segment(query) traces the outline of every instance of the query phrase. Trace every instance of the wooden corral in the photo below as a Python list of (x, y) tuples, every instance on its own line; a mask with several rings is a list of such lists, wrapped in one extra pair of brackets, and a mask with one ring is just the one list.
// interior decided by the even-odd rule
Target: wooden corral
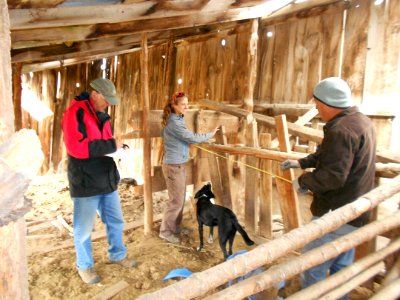
[[(145, 183), (134, 189), (145, 195), (145, 233), (149, 232), (153, 219), (151, 203), (152, 193), (166, 188), (160, 170), (162, 154), (160, 131), (161, 109), (175, 91), (186, 91), (193, 108), (185, 118), (188, 128), (197, 132), (205, 132), (217, 125), (222, 125), (222, 130), (213, 143), (191, 148), (188, 182), (196, 188), (205, 180), (211, 180), (223, 205), (235, 208), (245, 204), (244, 215), (246, 228), (264, 237), (271, 237), (271, 189), (276, 186), (281, 196), (281, 210), (287, 232), (300, 226), (296, 195), (291, 184), (294, 175), (287, 172), (281, 175), (276, 163), (287, 158), (300, 158), (313, 151), (323, 137), (322, 122), (313, 110), (312, 91), (317, 81), (330, 76), (341, 76), (351, 85), (354, 101), (373, 121), (378, 132), (377, 177), (395, 177), (399, 172), (399, 145), (394, 142), (398, 138), (400, 113), (395, 102), (399, 99), (400, 57), (400, 2), (392, 0), (377, 4), (372, 0), (310, 0), (306, 1), (240, 0), (233, 1), (205, 0), (116, 1), (100, 0), (85, 1), (63, 0), (40, 1), (0, 0), (0, 62), (2, 66), (0, 73), (0, 147), (22, 129), (33, 129), (37, 134), (44, 156), (40, 174), (62, 171), (66, 156), (61, 128), (61, 116), (74, 96), (87, 89), (90, 81), (99, 76), (110, 78), (115, 84), (122, 104), (111, 109), (114, 132), (133, 148), (142, 149), (143, 154), (137, 174)], [(0, 293), (14, 299), (27, 298), (26, 269), (24, 264), (19, 265), (19, 276), (10, 276), (17, 259), (24, 257), (23, 213), (12, 219), (8, 199), (3, 196), (0, 203), (6, 212), (0, 219), (1, 232), (7, 242), (1, 244), (0, 253), (6, 253), (5, 267), (0, 278)], [(22, 202), (27, 179), (14, 168), (15, 177), (4, 177), (11, 163), (7, 159), (0, 175), (3, 188), (13, 186), (8, 180), (21, 180), (25, 183), (18, 186), (16, 198)], [(232, 277), (220, 276), (220, 284), (265, 263), (261, 257), (272, 258), (258, 249), (253, 264), (245, 263)], [(248, 287), (239, 288), (243, 297), (257, 291), (252, 281)], [(358, 240), (360, 244), (382, 234), (384, 230), (371, 230), (372, 235)], [(300, 232), (303, 238), (297, 249), (314, 236), (308, 235), (306, 229)], [(378, 198), (382, 200), (388, 195), (384, 187), (378, 187)], [(271, 282), (264, 278), (258, 289), (268, 288)], [(374, 246), (363, 246), (359, 252), (370, 252)], [(398, 193), (398, 177), (391, 192)], [(3, 248), (20, 249), (14, 253), (6, 252)], [(27, 164), (39, 159), (26, 156)], [(349, 219), (340, 219), (344, 224), (357, 213), (350, 214)], [(378, 200), (364, 210), (377, 206)], [(39, 108), (39, 116), (35, 114), (33, 108)], [(391, 223), (392, 228), (398, 228), (398, 223)]]

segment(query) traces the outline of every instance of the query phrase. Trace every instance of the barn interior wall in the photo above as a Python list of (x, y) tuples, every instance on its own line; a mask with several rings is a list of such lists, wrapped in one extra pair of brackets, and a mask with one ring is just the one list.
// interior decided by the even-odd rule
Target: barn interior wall
[[(359, 6), (347, 10), (335, 8), (327, 11), (323, 14), (304, 17), (292, 18), (286, 22), (259, 22), (258, 71), (256, 87), (254, 94), (255, 103), (310, 103), (313, 86), (322, 78), (329, 76), (342, 76), (351, 84), (356, 104), (376, 102), (383, 100), (378, 96), (399, 94), (399, 59), (398, 52), (400, 40), (398, 30), (399, 1), (390, 1), (384, 8), (374, 6), (368, 1), (361, 1)], [(250, 37), (250, 22), (241, 22), (236, 27), (205, 38), (194, 37), (149, 47), (149, 77), (150, 109), (161, 109), (174, 91), (182, 90), (188, 93), (190, 104), (196, 104), (199, 99), (206, 98), (221, 102), (233, 104), (242, 104), (245, 92), (249, 66), (247, 56)], [(24, 127), (35, 128), (38, 132), (48, 160), (42, 171), (57, 168), (65, 154), (62, 144), (61, 121), (62, 113), (68, 105), (73, 97), (88, 88), (88, 82), (104, 73), (115, 82), (122, 104), (111, 110), (116, 134), (124, 134), (131, 131), (129, 121), (132, 112), (141, 109), (140, 62), (140, 51), (106, 59), (104, 72), (101, 66), (105, 63), (101, 60), (34, 73), (26, 82), (53, 111), (54, 115), (41, 122), (32, 121), (28, 115), (24, 114)], [(378, 32), (382, 32), (384, 43), (374, 43), (371, 35), (375, 36)], [(140, 140), (130, 140), (130, 146), (140, 149)], [(159, 164), (160, 153), (154, 150), (153, 163)], [(158, 139), (153, 139), (153, 150), (158, 149), (161, 143)], [(391, 124), (387, 122), (386, 126), (380, 126), (379, 130), (391, 130)], [(60, 84), (56, 93), (54, 85), (60, 75)], [(370, 70), (376, 77), (367, 76), (364, 70)], [(365, 86), (373, 81), (375, 89)], [(389, 147), (390, 142), (385, 141), (381, 147)], [(267, 32), (272, 32), (272, 37), (267, 37)], [(377, 57), (382, 64), (375, 63)]]

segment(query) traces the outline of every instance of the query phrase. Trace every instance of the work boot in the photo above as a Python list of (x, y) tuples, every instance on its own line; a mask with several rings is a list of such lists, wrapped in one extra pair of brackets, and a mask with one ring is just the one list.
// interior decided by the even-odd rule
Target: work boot
[(78, 273), (81, 278), (85, 283), (90, 284), (94, 284), (99, 283), (101, 279), (93, 269), (94, 268), (91, 268), (83, 270), (78, 270)]
[(123, 259), (119, 261), (110, 261), (111, 264), (117, 264), (123, 266), (125, 268), (133, 268), (137, 267), (138, 264), (136, 260), (130, 259), (126, 257), (126, 258)]
[(170, 243), (174, 244), (178, 244), (180, 242), (179, 238), (172, 234), (168, 235), (165, 235), (161, 233), (160, 232), (159, 237), (169, 242)]

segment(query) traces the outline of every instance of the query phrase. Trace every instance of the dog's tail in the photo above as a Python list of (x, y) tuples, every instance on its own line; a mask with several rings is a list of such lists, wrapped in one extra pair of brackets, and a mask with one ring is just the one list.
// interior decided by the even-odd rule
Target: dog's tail
[(246, 232), (243, 228), (239, 223), (237, 219), (236, 219), (234, 223), (234, 225), (237, 230), (242, 236), (245, 242), (248, 246), (254, 245), (254, 241), (251, 240)]

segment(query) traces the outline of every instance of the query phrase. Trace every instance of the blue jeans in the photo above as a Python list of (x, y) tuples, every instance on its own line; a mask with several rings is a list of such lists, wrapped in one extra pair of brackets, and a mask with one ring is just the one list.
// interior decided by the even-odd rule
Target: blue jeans
[[(352, 264), (354, 259), (355, 250), (354, 248), (350, 250), (341, 254), (335, 258), (327, 261), (320, 265), (314, 267), (306, 271), (301, 274), (301, 285), (303, 289), (309, 286), (326, 278), (327, 272), (331, 275)], [(304, 247), (302, 251), (303, 253), (315, 248), (319, 247), (332, 241), (353, 231), (357, 229), (356, 227), (346, 224), (332, 232), (316, 240), (311, 242)], [(347, 300), (348, 296), (346, 295), (341, 298), (343, 300)]]
[(115, 191), (111, 193), (87, 197), (72, 197), (74, 204), (73, 220), (74, 226), (74, 241), (76, 253), (77, 265), (77, 269), (82, 270), (92, 268), (94, 264), (92, 253), (92, 247), (91, 234), (93, 229), (97, 211), (99, 212), (102, 222), (105, 224), (108, 243), (109, 261), (120, 261), (126, 257), (126, 248), (123, 242), (123, 217), (118, 192)]

